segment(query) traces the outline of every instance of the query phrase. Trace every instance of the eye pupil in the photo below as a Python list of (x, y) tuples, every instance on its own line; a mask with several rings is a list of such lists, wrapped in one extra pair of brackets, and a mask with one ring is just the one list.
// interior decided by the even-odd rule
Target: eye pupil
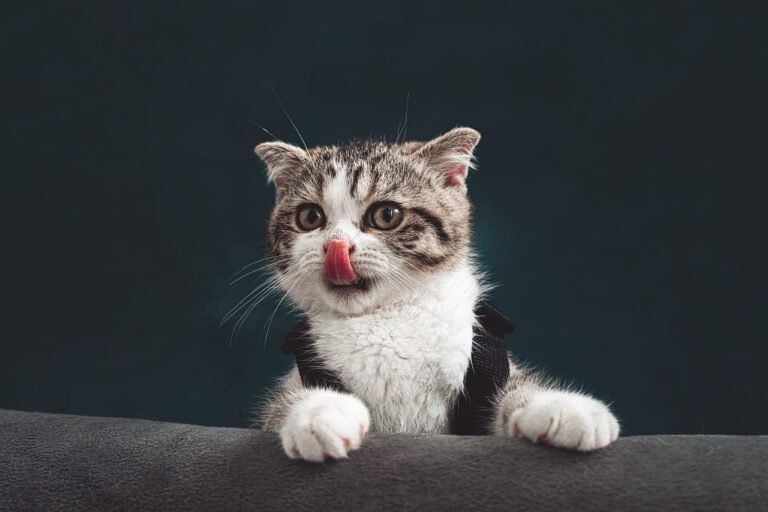
[(299, 207), (296, 216), (296, 222), (301, 229), (306, 231), (313, 230), (322, 226), (325, 220), (323, 211), (318, 205), (307, 204)]
[(373, 206), (369, 211), (366, 223), (371, 227), (383, 230), (390, 230), (395, 228), (401, 224), (404, 216), (401, 208), (395, 204), (382, 204), (380, 203)]

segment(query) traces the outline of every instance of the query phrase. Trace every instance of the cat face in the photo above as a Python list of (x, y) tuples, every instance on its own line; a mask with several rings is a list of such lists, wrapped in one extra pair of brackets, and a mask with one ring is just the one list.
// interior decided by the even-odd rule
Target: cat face
[(471, 128), (457, 128), (429, 142), (389, 143), (377, 141), (363, 141), (341, 146), (316, 147), (305, 150), (280, 142), (258, 144), (254, 151), (266, 162), (269, 180), (276, 185), (277, 194), (269, 225), (269, 240), (280, 286), (300, 309), (324, 308), (345, 315), (361, 314), (391, 302), (405, 299), (437, 274), (448, 270), (467, 257), (469, 251), (471, 206), (466, 194), (465, 178), (472, 163), (472, 153), (481, 135)]

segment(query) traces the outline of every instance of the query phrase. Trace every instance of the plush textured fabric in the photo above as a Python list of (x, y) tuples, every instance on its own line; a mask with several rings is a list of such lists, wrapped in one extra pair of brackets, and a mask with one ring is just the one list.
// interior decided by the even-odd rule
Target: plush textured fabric
[(286, 459), (275, 435), (253, 430), (205, 427), (139, 420), (0, 411), (0, 510), (186, 510), (348, 510), (352, 511), (377, 510), (595, 510), (618, 511), (649, 510), (768, 510), (768, 445), (764, 437), (706, 436), (659, 436), (623, 438), (607, 449), (593, 454), (581, 454), (534, 446), (522, 440), (482, 437), (398, 435), (369, 435), (363, 448), (348, 459), (327, 466)]

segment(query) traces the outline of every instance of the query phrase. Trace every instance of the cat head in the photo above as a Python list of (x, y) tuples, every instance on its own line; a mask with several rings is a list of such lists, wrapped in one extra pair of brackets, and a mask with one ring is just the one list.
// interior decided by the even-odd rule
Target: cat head
[(456, 128), (428, 142), (391, 143), (368, 140), (337, 146), (314, 147), (306, 150), (281, 142), (268, 142), (257, 145), (254, 152), (267, 164), (268, 180), (276, 186), (276, 201), (269, 223), (269, 240), (279, 284), (297, 306), (305, 311), (319, 307), (347, 315), (359, 314), (406, 297), (436, 275), (453, 268), (468, 257), (471, 231), (471, 205), (467, 196), (466, 179), (473, 162), (473, 151), (481, 136), (472, 128)]

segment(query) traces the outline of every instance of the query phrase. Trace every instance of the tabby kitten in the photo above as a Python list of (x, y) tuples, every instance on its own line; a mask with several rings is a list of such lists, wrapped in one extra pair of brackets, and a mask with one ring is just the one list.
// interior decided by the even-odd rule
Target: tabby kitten
[[(461, 391), (471, 356), (475, 318), (474, 309), (484, 290), (471, 248), (471, 205), (467, 195), (466, 179), (480, 134), (472, 128), (457, 128), (429, 142), (394, 143), (367, 141), (305, 150), (279, 141), (259, 144), (254, 151), (267, 164), (268, 178), (276, 187), (276, 202), (269, 224), (269, 237), (279, 285), (297, 308), (306, 315), (319, 362), (337, 375), (349, 393), (305, 387), (295, 366), (282, 380), (260, 411), (259, 426), (278, 433), (287, 456), (312, 461), (346, 457), (350, 451), (359, 448), (367, 432), (449, 433), (451, 405)], [(605, 404), (585, 394), (559, 389), (543, 379), (516, 366), (510, 358), (510, 378), (499, 394), (489, 434), (518, 437), (559, 447), (586, 451), (602, 448), (618, 438), (619, 424)]]

